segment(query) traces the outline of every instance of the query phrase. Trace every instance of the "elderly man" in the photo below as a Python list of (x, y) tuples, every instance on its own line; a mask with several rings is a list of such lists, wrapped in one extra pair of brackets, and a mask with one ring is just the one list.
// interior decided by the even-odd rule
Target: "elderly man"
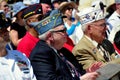
[(82, 30), (84, 31), (84, 35), (77, 45), (73, 48), (73, 51), (72, 51), (76, 58), (79, 62), (79, 63), (83, 64), (84, 69), (86, 69), (90, 67), (93, 63), (98, 62), (102, 62), (103, 64), (106, 63), (110, 62), (113, 63), (120, 63), (120, 59), (115, 59), (114, 53), (110, 55), (101, 45), (98, 44), (102, 44), (102, 43), (105, 38), (105, 31), (107, 30), (106, 23), (104, 17), (103, 11), (100, 9), (95, 9), (92, 7), (88, 7), (90, 8), (86, 8), (81, 11), (77, 14), (80, 16), (80, 20), (82, 25)]
[(40, 41), (37, 43), (35, 47), (32, 51), (29, 59), (31, 60), (32, 64), (37, 80), (86, 80), (91, 79), (89, 80), (94, 80), (98, 77), (98, 73), (96, 72), (88, 73), (82, 76), (80, 76), (80, 74), (76, 68), (71, 62), (66, 59), (62, 53), (57, 50), (60, 50), (63, 46), (63, 45), (67, 40), (66, 28), (64, 27), (63, 22), (62, 16), (59, 10), (53, 10), (48, 17), (47, 17), (41, 21), (37, 23), (32, 23), (31, 25), (36, 29), (39, 34)]

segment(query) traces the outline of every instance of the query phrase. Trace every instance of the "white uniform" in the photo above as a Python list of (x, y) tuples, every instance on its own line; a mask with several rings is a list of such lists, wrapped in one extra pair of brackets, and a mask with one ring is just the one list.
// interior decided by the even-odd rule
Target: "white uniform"
[(29, 61), (28, 58), (27, 58), (21, 53), (15, 50), (13, 51), (9, 51), (8, 49), (7, 53), (9, 53), (5, 56), (3, 57), (0, 57), (0, 80), (36, 80), (36, 78), (34, 74), (33, 75), (33, 70)]
[(108, 38), (112, 43), (114, 38), (114, 37), (116, 33), (116, 32), (120, 30), (120, 15), (115, 11), (109, 18), (107, 21), (110, 25), (110, 27), (112, 27), (111, 31), (110, 32), (110, 36), (109, 34)]

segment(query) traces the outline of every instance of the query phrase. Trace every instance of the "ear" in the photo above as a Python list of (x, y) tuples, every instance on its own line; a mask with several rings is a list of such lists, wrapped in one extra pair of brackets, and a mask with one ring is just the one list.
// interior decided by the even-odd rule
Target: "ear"
[(88, 25), (87, 32), (91, 33), (92, 29), (92, 26), (90, 25)]
[(29, 19), (25, 22), (28, 24), (28, 25), (33, 21)]
[(48, 38), (51, 39), (51, 37), (52, 33), (50, 31), (47, 35), (47, 40)]
[(88, 30), (91, 30), (91, 25), (88, 25)]

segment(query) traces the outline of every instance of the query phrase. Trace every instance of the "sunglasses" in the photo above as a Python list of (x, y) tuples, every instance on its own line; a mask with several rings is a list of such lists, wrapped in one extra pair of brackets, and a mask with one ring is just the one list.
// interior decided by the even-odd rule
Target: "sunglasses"
[(67, 10), (73, 10), (73, 8), (72, 7), (68, 7)]
[(52, 33), (59, 32), (66, 33), (67, 29), (65, 28), (61, 30), (51, 31)]

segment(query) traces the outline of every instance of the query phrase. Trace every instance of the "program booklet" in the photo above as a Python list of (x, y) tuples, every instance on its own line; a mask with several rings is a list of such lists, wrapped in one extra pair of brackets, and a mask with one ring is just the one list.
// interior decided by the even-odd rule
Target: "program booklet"
[(96, 79), (99, 80), (120, 80), (120, 64), (108, 64), (104, 66), (97, 70), (97, 72), (101, 73), (100, 74), (100, 76)]

